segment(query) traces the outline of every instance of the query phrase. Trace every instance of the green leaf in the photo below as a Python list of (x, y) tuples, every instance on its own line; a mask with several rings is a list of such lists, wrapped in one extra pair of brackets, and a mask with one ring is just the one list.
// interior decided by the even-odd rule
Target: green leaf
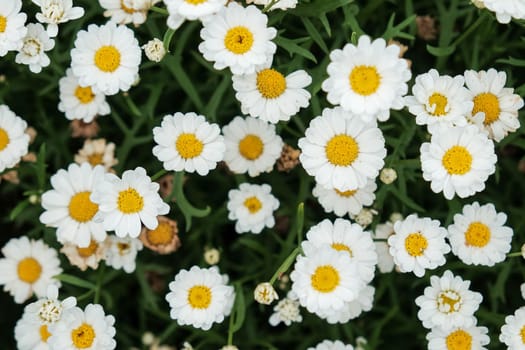
[(46, 183), (46, 169), (47, 167), (45, 157), (46, 159), (46, 144), (44, 143), (40, 146), (35, 165), (37, 178), (38, 188), (43, 191), (45, 187)]
[(496, 62), (501, 63), (503, 63), (518, 67), (525, 67), (525, 59), (518, 59), (511, 56), (507, 59), (500, 59), (496, 60)]
[(170, 56), (166, 55), (163, 62), (168, 69), (172, 74), (177, 81), (179, 85), (185, 92), (191, 100), (199, 110), (203, 109), (203, 103), (199, 95), (195, 86), (183, 68), (181, 56)]
[(90, 282), (75, 276), (66, 274), (61, 274), (54, 276), (54, 278), (65, 283), (73, 285), (79, 287), (87, 289), (93, 289), (93, 291), (96, 287), (95, 283)]
[(231, 317), (233, 318), (233, 323), (231, 331), (233, 333), (239, 330), (244, 322), (245, 318), (245, 313), (246, 309), (245, 300), (241, 283), (235, 283), (235, 289), (236, 293), (235, 300), (234, 311)]
[(308, 33), (315, 43), (327, 54), (329, 53), (329, 50), (322, 38), (321, 34), (318, 31), (307, 17), (302, 17), (301, 19)]
[(435, 47), (428, 44), (426, 46), (428, 52), (433, 55), (437, 57), (443, 57), (451, 55), (455, 50), (457, 46), (453, 45), (446, 47)]
[(17, 204), (12, 210), (9, 215), (9, 219), (12, 220), (13, 220), (30, 204), (28, 199), (25, 200)]
[(231, 79), (228, 75), (224, 75), (223, 79), (213, 94), (207, 105), (205, 112), (206, 117), (213, 121), (216, 121), (217, 114), (217, 110), (222, 102), (223, 102), (223, 98), (225, 93), (232, 84)]
[(291, 14), (302, 17), (303, 16), (317, 17), (322, 14), (333, 11), (339, 8), (347, 5), (353, 2), (355, 0), (318, 0), (308, 3), (299, 3), (295, 9), (289, 11)]
[(173, 37), (175, 33), (175, 30), (168, 28), (168, 29), (165, 33), (163, 39), (163, 45), (167, 53), (168, 52), (169, 54), (170, 50), (170, 44)]
[(310, 60), (316, 63), (318, 62), (311, 52), (304, 48), (298, 45), (298, 42), (302, 42), (310, 38), (301, 38), (292, 40), (292, 39), (285, 38), (281, 36), (277, 36), (274, 40), (276, 44), (284, 49), (289, 53), (291, 58), (295, 53)]
[(419, 212), (425, 212), (425, 209), (420, 206), (407, 196), (400, 191), (394, 186), (390, 187), (389, 186), (390, 192), (391, 192), (402, 202), (410, 208)]
[(191, 227), (192, 217), (203, 217), (208, 216), (212, 209), (208, 206), (204, 209), (199, 209), (192, 206), (186, 198), (183, 191), (183, 184), (184, 172), (182, 171), (180, 172), (175, 172), (174, 179), (174, 192), (176, 203), (179, 207), (183, 214), (185, 218), (186, 224), (186, 231), (189, 231)]

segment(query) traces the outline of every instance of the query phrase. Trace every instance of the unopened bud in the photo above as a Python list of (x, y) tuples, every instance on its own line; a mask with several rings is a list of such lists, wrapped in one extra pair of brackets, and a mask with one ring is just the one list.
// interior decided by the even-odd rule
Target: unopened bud
[(274, 288), (273, 287), (269, 282), (266, 282), (258, 284), (254, 291), (254, 299), (259, 303), (267, 305), (271, 304), (273, 301), (278, 299), (278, 295)]
[(166, 51), (164, 45), (162, 41), (156, 38), (154, 38), (144, 45), (142, 47), (145, 53), (146, 57), (150, 60), (154, 62), (159, 62), (163, 59), (166, 54)]
[(354, 219), (358, 224), (364, 228), (371, 224), (373, 220), (373, 216), (378, 213), (374, 210), (363, 208), (354, 218)]
[(214, 248), (207, 248), (209, 249), (205, 249), (204, 255), (204, 259), (207, 264), (212, 265), (216, 265), (220, 260), (220, 251)]
[(395, 212), (391, 214), (389, 220), (392, 224), (398, 221), (404, 220), (403, 219), (403, 215), (401, 213)]
[(380, 179), (383, 183), (388, 185), (389, 184), (393, 183), (397, 178), (397, 173), (395, 169), (391, 168), (383, 168), (380, 173)]

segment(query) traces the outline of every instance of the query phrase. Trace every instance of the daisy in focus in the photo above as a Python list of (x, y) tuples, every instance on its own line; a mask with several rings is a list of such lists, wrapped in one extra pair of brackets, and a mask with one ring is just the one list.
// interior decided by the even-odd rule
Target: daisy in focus
[(191, 1), (183, 0), (164, 0), (169, 14), (167, 21), (168, 27), (175, 30), (179, 28), (185, 20), (202, 20), (211, 15), (216, 13), (224, 7), (228, 1), (226, 0), (189, 0)]
[(468, 119), (482, 130), (488, 133), (489, 137), (497, 142), (501, 141), (509, 132), (515, 132), (520, 126), (520, 122), (518, 118), (518, 110), (524, 106), (524, 100), (518, 95), (514, 93), (514, 88), (505, 88), (506, 78), (506, 72), (499, 72), (492, 68), (487, 71), (481, 71), (477, 72), (472, 70), (465, 71), (465, 80), (468, 91), (468, 98), (473, 101), (473, 107), (467, 115)]
[(15, 59), (15, 63), (28, 65), (31, 72), (36, 73), (40, 73), (44, 67), (49, 66), (50, 60), (46, 53), (46, 51), (53, 49), (55, 45), (55, 41), (49, 37), (43, 26), (39, 23), (29, 23), (27, 26), (27, 32), (23, 40), (23, 46), (19, 49)]
[(521, 350), (525, 348), (525, 307), (521, 307), (515, 311), (513, 315), (509, 315), (505, 317), (505, 324), (501, 328), (501, 332), (499, 336), (499, 340), (506, 345), (508, 350)]
[(244, 118), (237, 116), (227, 125), (223, 127), (224, 142), (226, 147), (224, 156), (224, 160), (228, 167), (231, 171), (238, 174), (248, 172), (249, 176), (254, 177), (263, 172), (271, 172), (276, 161), (280, 157), (282, 148), (284, 144), (280, 136), (276, 134), (275, 126), (267, 123), (261, 120), (250, 117)]
[(512, 18), (517, 19), (525, 19), (525, 3), (520, 0), (477, 0), (481, 1), (484, 6), (491, 11), (495, 12), (498, 22), (505, 24), (510, 23)]
[(434, 193), (443, 192), (445, 198), (450, 200), (456, 195), (462, 199), (473, 195), (477, 192), (483, 191), (485, 187), (485, 182), (491, 174), (495, 173), (495, 165), (497, 161), (493, 142), (475, 126), (468, 125), (463, 127), (440, 128), (433, 132), (430, 142), (423, 143), (420, 148), (421, 155), (420, 157), (424, 180), (431, 182), (431, 188)]
[(8, 51), (17, 51), (23, 46), (23, 39), (26, 35), (27, 31), (25, 24), (27, 17), (26, 13), (20, 12), (22, 5), (22, 0), (3, 0), (0, 10), (0, 58), (6, 55)]
[(28, 152), (30, 137), (26, 132), (27, 130), (27, 123), (23, 119), (19, 117), (5, 105), (0, 105), (0, 172), (1, 172), (16, 165)]
[(133, 23), (134, 26), (137, 27), (145, 22), (147, 18), (147, 14), (150, 8), (161, 0), (99, 0), (100, 6), (105, 9), (103, 15), (106, 17), (110, 17), (110, 21), (111, 21), (117, 24), (126, 24)]
[(377, 186), (374, 180), (368, 179), (367, 184), (363, 187), (355, 190), (341, 191), (336, 189), (326, 188), (319, 184), (316, 184), (312, 192), (327, 214), (332, 212), (341, 217), (347, 215), (358, 215), (364, 206), (368, 206), (372, 205), (375, 199), (375, 193)]
[(106, 172), (113, 172), (112, 166), (118, 164), (118, 160), (114, 158), (115, 150), (115, 144), (111, 142), (108, 142), (104, 139), (85, 139), (83, 146), (75, 155), (74, 160), (77, 164), (81, 164), (85, 162), (89, 163), (93, 167), (99, 165), (103, 166)]
[(136, 259), (138, 252), (143, 249), (143, 244), (139, 239), (130, 237), (118, 237), (113, 235), (109, 235), (105, 243), (106, 245), (105, 256), (104, 258), (107, 265), (115, 269), (122, 269), (127, 273), (131, 273), (135, 271), (136, 267)]
[(318, 344), (314, 347), (310, 347), (306, 350), (354, 350), (354, 346), (345, 344), (344, 343), (338, 340), (334, 341), (329, 340), (325, 340)]
[(58, 24), (63, 23), (80, 18), (84, 15), (84, 9), (81, 7), (73, 7), (73, 0), (32, 0), (36, 5), (40, 6), (40, 12), (36, 14), (36, 19), (41, 23), (47, 24), (46, 30), (50, 38), (51, 37), (56, 37), (58, 33)]
[(400, 48), (396, 45), (387, 45), (383, 38), (372, 40), (368, 36), (363, 35), (359, 37), (357, 46), (348, 43), (342, 49), (336, 49), (330, 53), (330, 62), (327, 67), (328, 77), (322, 84), (322, 90), (327, 92), (327, 100), (334, 105), (341, 105), (343, 109), (359, 116), (366, 122), (374, 120), (385, 121), (390, 117), (389, 109), (394, 109), (398, 110), (404, 107), (403, 97), (408, 91), (407, 81), (412, 77), (406, 60), (399, 58)]
[(285, 77), (283, 74), (272, 68), (266, 67), (265, 68), (257, 69), (255, 73), (240, 75), (232, 75), (233, 87), (236, 92), (235, 96), (241, 104), (241, 112), (274, 124), (280, 121), (288, 121), (291, 117), (299, 112), (300, 108), (304, 108), (308, 107), (311, 95), (305, 88), (312, 83), (312, 79), (306, 71), (300, 70), (293, 72)]
[(258, 235), (265, 227), (272, 228), (275, 224), (275, 219), (272, 213), (279, 208), (279, 200), (271, 194), (271, 187), (266, 184), (259, 185), (255, 184), (242, 183), (238, 189), (233, 189), (228, 192), (228, 200), (227, 204), (228, 214), (228, 219), (236, 221), (234, 230), (238, 233), (250, 232)]
[(70, 243), (65, 243), (60, 250), (67, 258), (70, 264), (77, 267), (82, 271), (86, 271), (88, 267), (94, 270), (98, 268), (100, 261), (104, 259), (105, 257), (107, 246), (105, 242), (98, 242), (94, 240), (91, 240), (89, 246), (82, 248), (74, 244)]
[(276, 50), (276, 46), (271, 40), (276, 37), (277, 31), (274, 27), (267, 28), (268, 17), (252, 4), (245, 8), (235, 2), (231, 2), (215, 14), (203, 20), (203, 27), (200, 33), (203, 42), (197, 47), (207, 61), (214, 62), (213, 68), (220, 70), (229, 67), (233, 74), (254, 74), (257, 67), (270, 62)]
[(473, 350), (487, 350), (484, 346), (489, 344), (490, 340), (487, 327), (473, 326), (469, 327), (453, 328), (448, 330), (444, 330), (439, 327), (432, 328), (426, 337), (428, 341), (428, 350), (468, 349)]
[(163, 163), (164, 169), (176, 171), (196, 172), (202, 176), (208, 175), (209, 171), (215, 169), (218, 162), (223, 160), (225, 149), (224, 139), (217, 124), (207, 122), (204, 116), (192, 112), (183, 114), (178, 112), (173, 115), (165, 115), (160, 126), (153, 129), (153, 138), (156, 144), (153, 149), (153, 154)]

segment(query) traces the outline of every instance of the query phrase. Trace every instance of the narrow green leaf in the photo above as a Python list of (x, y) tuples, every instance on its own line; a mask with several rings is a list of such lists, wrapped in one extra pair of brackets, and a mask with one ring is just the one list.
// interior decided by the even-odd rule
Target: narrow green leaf
[(205, 111), (205, 115), (213, 121), (216, 121), (217, 111), (223, 99), (224, 94), (231, 85), (232, 84), (231, 79), (228, 75), (224, 75), (223, 79), (219, 85), (216, 89), (208, 103)]
[(425, 209), (420, 206), (416, 203), (410, 198), (402, 193), (394, 186), (390, 187), (389, 186), (390, 192), (391, 192), (401, 201), (410, 208), (419, 212), (425, 212)]
[(500, 59), (496, 60), (496, 62), (501, 63), (503, 63), (518, 67), (525, 67), (525, 59), (518, 59), (511, 56), (507, 59)]
[(75, 276), (66, 274), (61, 274), (54, 276), (54, 278), (65, 283), (73, 285), (79, 287), (87, 289), (93, 289), (93, 291), (96, 287), (95, 283), (90, 282)]
[(235, 299), (234, 313), (232, 315), (233, 319), (232, 332), (233, 333), (240, 329), (245, 319), (245, 313), (246, 309), (245, 300), (241, 284), (237, 283), (235, 285), (236, 296)]
[(46, 183), (46, 168), (47, 166), (45, 158), (46, 158), (46, 144), (44, 143), (40, 146), (39, 151), (37, 156), (37, 160), (35, 164), (36, 168), (36, 172), (37, 178), (38, 188), (43, 191), (45, 187)]
[(192, 81), (188, 76), (183, 68), (180, 57), (170, 56), (166, 55), (163, 61), (165, 65), (177, 81), (179, 85), (185, 92), (198, 109), (199, 110), (203, 110), (203, 103)]
[(285, 38), (281, 36), (279, 36), (274, 40), (276, 44), (284, 49), (289, 53), (291, 58), (295, 53), (310, 60), (316, 63), (318, 62), (311, 52), (297, 44), (297, 41), (305, 41), (301, 39), (290, 40), (292, 39)]
[(297, 208), (296, 221), (297, 219), (297, 237), (298, 245), (300, 245), (302, 241), (303, 234), (304, 220), (304, 203), (300, 203)]
[(14, 220), (30, 203), (27, 199), (23, 201), (18, 203), (12, 211), (10, 212), (9, 217), (10, 220)]
[(322, 13), (330, 12), (339, 8), (347, 5), (353, 2), (355, 0), (318, 0), (308, 3), (300, 2), (295, 9), (289, 11), (291, 14), (302, 17), (303, 16), (318, 17)]
[(191, 227), (192, 217), (203, 217), (208, 216), (212, 209), (208, 206), (204, 209), (199, 209), (194, 207), (189, 203), (184, 194), (183, 189), (183, 184), (184, 172), (182, 171), (180, 172), (175, 172), (174, 179), (174, 192), (176, 203), (179, 207), (183, 214), (185, 218), (186, 224), (186, 231), (189, 231)]
[(328, 36), (331, 37), (331, 29), (330, 24), (326, 15), (326, 13), (323, 13), (319, 15), (319, 19), (321, 22)]
[(321, 34), (318, 31), (307, 17), (302, 17), (301, 19), (308, 33), (315, 43), (327, 54), (329, 53), (329, 50), (322, 38)]
[(455, 50), (457, 48), (453, 45), (446, 47), (435, 47), (428, 44), (426, 46), (428, 52), (433, 55), (437, 57), (443, 57), (451, 55)]
[(170, 47), (171, 41), (175, 33), (175, 30), (168, 28), (168, 29), (165, 33), (163, 39), (163, 45), (167, 53), (171, 52), (170, 49)]

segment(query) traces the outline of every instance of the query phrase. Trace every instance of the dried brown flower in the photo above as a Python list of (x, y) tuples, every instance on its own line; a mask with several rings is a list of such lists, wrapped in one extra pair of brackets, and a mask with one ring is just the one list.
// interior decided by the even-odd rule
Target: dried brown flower
[(166, 217), (162, 216), (157, 216), (159, 223), (156, 229), (152, 230), (143, 227), (139, 238), (146, 247), (160, 254), (168, 254), (174, 252), (182, 245), (178, 233), (177, 222)]
[(95, 137), (98, 133), (100, 129), (98, 124), (95, 119), (91, 123), (86, 123), (80, 120), (74, 120), (70, 123), (71, 133), (72, 137), (77, 138), (81, 137), (82, 138), (91, 138)]
[(437, 39), (437, 31), (436, 26), (435, 19), (428, 15), (423, 16), (416, 16), (417, 35), (421, 38), (426, 41), (431, 41)]
[(282, 149), (280, 158), (277, 161), (277, 167), (278, 171), (284, 171), (288, 172), (295, 168), (299, 162), (300, 151), (286, 144), (285, 144)]

